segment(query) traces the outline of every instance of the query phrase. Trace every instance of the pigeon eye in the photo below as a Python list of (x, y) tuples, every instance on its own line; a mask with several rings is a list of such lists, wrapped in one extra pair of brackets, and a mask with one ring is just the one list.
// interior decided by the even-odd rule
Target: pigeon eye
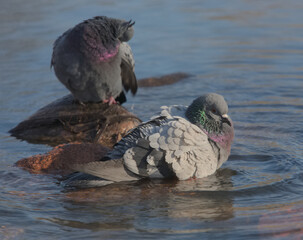
[(217, 113), (216, 109), (212, 108), (214, 109), (211, 109), (211, 112), (215, 114)]

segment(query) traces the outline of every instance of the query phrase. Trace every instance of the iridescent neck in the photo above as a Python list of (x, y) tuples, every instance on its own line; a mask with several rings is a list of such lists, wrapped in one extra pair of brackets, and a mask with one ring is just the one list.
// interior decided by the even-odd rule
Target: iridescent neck
[(215, 132), (210, 133), (203, 129), (203, 131), (209, 138), (210, 139), (222, 147), (226, 149), (230, 149), (231, 145), (232, 142), (234, 137), (234, 133), (232, 129), (231, 129), (227, 132), (213, 133)]

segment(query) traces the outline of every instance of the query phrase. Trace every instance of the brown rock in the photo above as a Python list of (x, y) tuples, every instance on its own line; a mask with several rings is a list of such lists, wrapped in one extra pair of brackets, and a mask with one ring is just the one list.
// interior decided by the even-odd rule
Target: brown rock
[[(112, 147), (117, 142), (131, 129), (141, 123), (140, 119), (118, 104), (111, 105), (100, 103), (96, 103), (80, 104), (74, 100), (73, 95), (68, 95), (47, 105), (9, 131), (11, 135), (19, 139), (25, 140), (31, 143), (42, 143), (54, 146), (58, 144), (73, 142), (75, 141), (99, 143), (108, 147)], [(172, 84), (189, 77), (191, 75), (184, 73), (175, 73), (156, 78), (146, 78), (138, 81), (138, 87), (151, 87)]]
[(31, 143), (45, 143), (53, 146), (59, 144), (77, 141), (86, 142), (92, 142), (99, 143), (108, 147), (111, 147), (124, 136), (127, 132), (129, 130), (141, 123), (141, 120), (121, 106), (117, 104), (110, 105), (102, 103), (96, 103), (80, 104), (74, 100), (73, 95), (68, 95), (55, 101), (44, 107), (9, 131), (11, 135), (19, 139), (25, 140)]
[[(44, 107), (9, 131), (14, 137), (33, 143), (43, 143), (53, 145), (62, 144), (45, 154), (41, 154), (19, 160), (16, 165), (36, 173), (68, 173), (72, 172), (69, 166), (73, 163), (84, 163), (101, 159), (112, 146), (117, 142), (131, 129), (141, 123), (140, 119), (118, 104), (111, 105), (100, 103), (79, 104), (72, 95), (68, 95), (55, 101)], [(183, 73), (175, 73), (156, 78), (148, 78), (138, 81), (139, 87), (148, 87), (161, 86), (175, 83), (190, 76), (189, 74)], [(76, 141), (84, 142), (82, 143), (70, 143)]]
[(45, 154), (41, 154), (22, 159), (17, 162), (16, 165), (34, 173), (56, 173), (67, 174), (73, 172), (70, 168), (71, 164), (81, 163), (85, 163), (100, 160), (110, 149), (100, 144), (92, 143), (71, 143), (69, 144), (62, 144), (57, 146), (47, 153)]
[(175, 73), (166, 75), (159, 77), (157, 77), (145, 78), (138, 81), (138, 87), (154, 87), (159, 86), (170, 85), (178, 82), (187, 78), (191, 76), (190, 74), (179, 72), (180, 73)]

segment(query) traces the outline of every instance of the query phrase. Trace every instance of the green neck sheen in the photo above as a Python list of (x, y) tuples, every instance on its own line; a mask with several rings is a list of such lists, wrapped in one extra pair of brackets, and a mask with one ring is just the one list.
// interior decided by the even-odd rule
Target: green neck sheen
[(218, 134), (221, 132), (220, 129), (220, 123), (210, 118), (205, 112), (205, 110), (200, 110), (192, 111), (195, 110), (189, 107), (187, 111), (186, 112), (186, 116), (193, 124), (197, 124), (202, 125), (202, 128), (208, 133), (213, 133)]

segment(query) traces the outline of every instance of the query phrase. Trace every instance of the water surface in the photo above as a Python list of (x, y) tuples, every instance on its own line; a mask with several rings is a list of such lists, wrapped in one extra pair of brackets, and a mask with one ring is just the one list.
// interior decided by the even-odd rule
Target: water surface
[[(0, 225), (0, 239), (127, 239), (145, 238), (178, 239), (265, 239), (303, 239), (303, 146), (303, 81), (303, 2), (298, 0), (254, 1), (237, 0), (225, 1), (174, 0), (126, 1), (64, 1), (36, 0), (27, 1), (13, 0), (0, 3)], [(128, 96), (127, 108), (146, 121), (161, 105), (188, 104), (197, 96), (207, 92), (216, 92), (224, 95), (230, 106), (230, 114), (235, 124), (235, 138), (230, 158), (215, 175), (208, 178), (189, 181), (145, 181), (134, 184), (108, 186), (103, 188), (70, 192), (60, 186), (55, 176), (31, 174), (12, 165), (21, 158), (48, 151), (50, 146), (29, 144), (9, 137), (7, 131), (48, 103), (68, 93), (55, 77), (49, 66), (53, 41), (65, 30), (83, 20), (98, 15), (103, 15), (136, 20), (135, 35), (131, 42), (136, 62), (136, 73), (138, 78), (157, 76), (180, 71), (192, 74), (191, 78), (171, 86), (139, 89), (137, 97)]]

